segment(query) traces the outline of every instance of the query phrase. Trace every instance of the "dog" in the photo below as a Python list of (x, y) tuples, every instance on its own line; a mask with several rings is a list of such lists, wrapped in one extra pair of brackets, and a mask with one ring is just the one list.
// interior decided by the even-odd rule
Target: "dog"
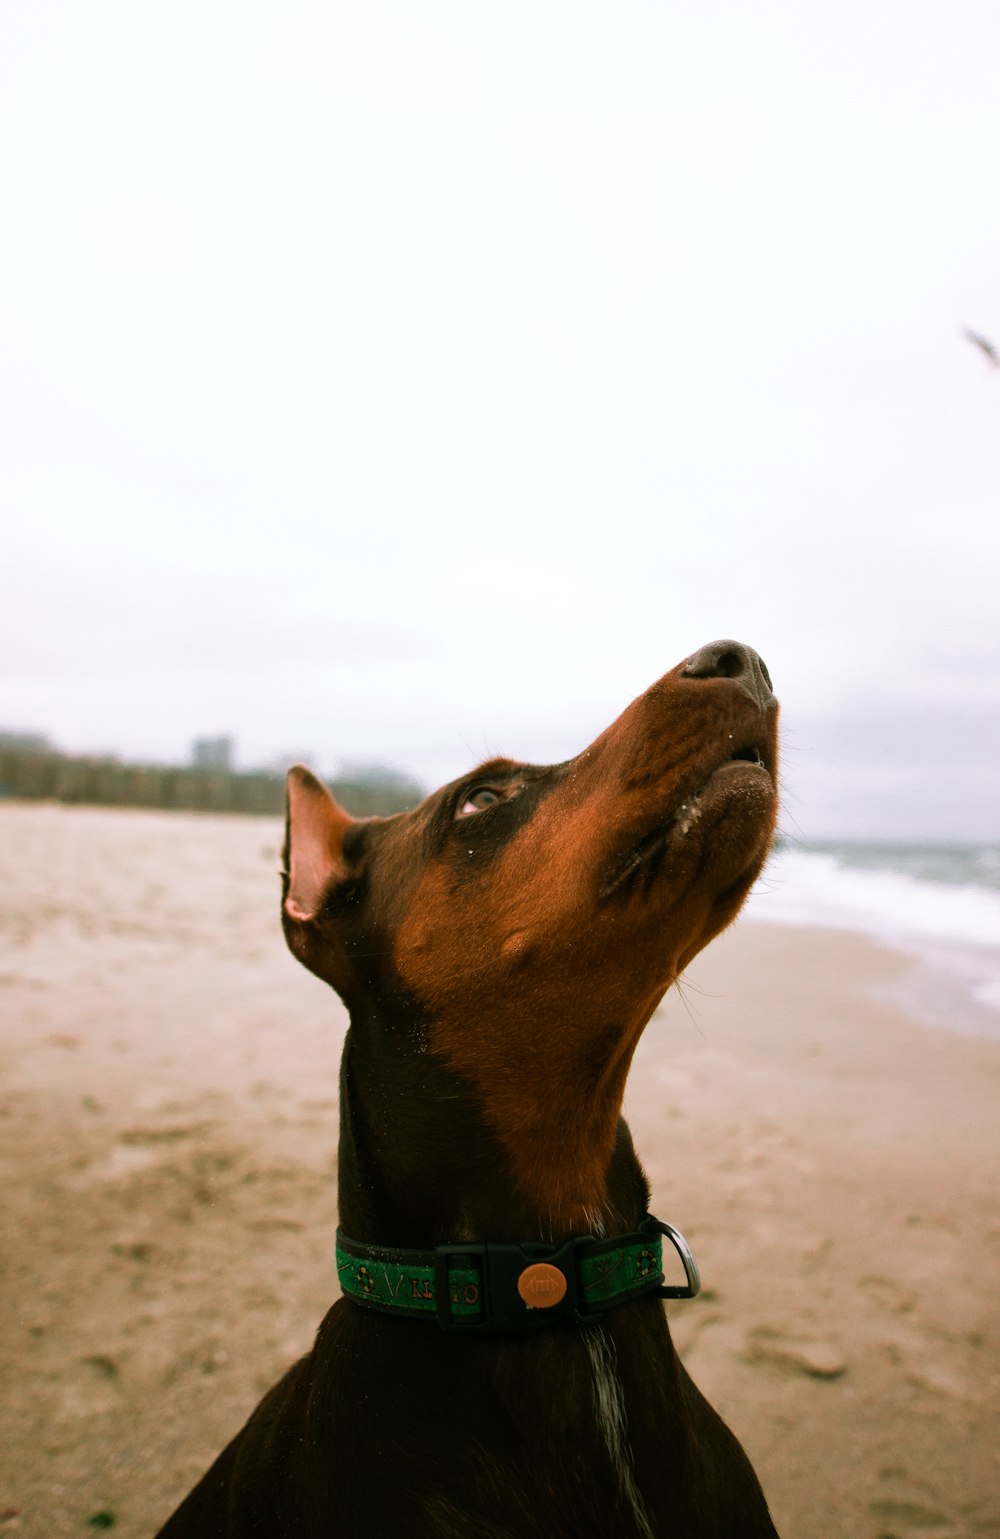
[[(494, 759), (397, 816), (353, 820), (305, 768), (290, 771), (281, 922), (293, 955), (336, 990), (351, 1012), (341, 1071), (337, 1267), (343, 1293), (320, 1325), (312, 1351), (287, 1373), (160, 1531), (160, 1539), (389, 1539), (609, 1539), (760, 1539), (777, 1534), (756, 1476), (738, 1441), (690, 1381), (672, 1345), (661, 1297), (697, 1291), (697, 1269), (679, 1232), (648, 1214), (650, 1191), (620, 1109), (634, 1047), (663, 994), (702, 947), (734, 919), (768, 854), (776, 816), (777, 708), (766, 668), (751, 648), (726, 640), (705, 646), (654, 684), (576, 758), (548, 768)], [(665, 1286), (663, 1252), (684, 1264), (686, 1284)]]

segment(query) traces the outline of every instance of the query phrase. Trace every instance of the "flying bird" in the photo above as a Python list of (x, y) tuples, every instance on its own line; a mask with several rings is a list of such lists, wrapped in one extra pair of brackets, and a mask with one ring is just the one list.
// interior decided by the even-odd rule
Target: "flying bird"
[(989, 362), (995, 367), (1000, 368), (1000, 352), (995, 345), (982, 335), (969, 328), (965, 328), (963, 334), (968, 341), (980, 349)]

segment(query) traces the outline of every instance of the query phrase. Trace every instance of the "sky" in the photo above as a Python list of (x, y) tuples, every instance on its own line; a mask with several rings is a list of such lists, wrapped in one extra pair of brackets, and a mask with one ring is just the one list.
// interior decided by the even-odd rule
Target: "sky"
[(0, 727), (46, 732), (63, 748), (181, 761), (197, 734), (232, 732), (244, 766), (300, 755), (323, 773), (346, 761), (389, 761), (432, 786), (496, 752), (544, 763), (574, 755), (648, 684), (708, 640), (735, 636), (764, 655), (783, 705), (783, 830), (792, 838), (1000, 839), (1000, 622), (1000, 369), (962, 334), (968, 326), (1000, 345), (999, 10), (991, 0), (844, 0), (836, 5), (454, 0), (357, 3), (7, 0), (0, 53)]

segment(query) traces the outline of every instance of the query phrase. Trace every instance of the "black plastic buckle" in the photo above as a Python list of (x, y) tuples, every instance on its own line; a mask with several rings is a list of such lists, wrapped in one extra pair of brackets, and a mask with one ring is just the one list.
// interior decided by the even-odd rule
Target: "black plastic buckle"
[[(592, 1235), (574, 1237), (560, 1247), (541, 1244), (479, 1243), (441, 1245), (435, 1248), (435, 1293), (438, 1325), (444, 1330), (525, 1330), (539, 1328), (559, 1320), (570, 1320), (578, 1324), (592, 1323), (603, 1317), (604, 1310), (595, 1311), (583, 1309), (576, 1254), (580, 1249), (595, 1244)], [(559, 1303), (547, 1308), (534, 1308), (525, 1303), (516, 1289), (518, 1280), (524, 1270), (539, 1261), (558, 1268), (566, 1280), (566, 1294)], [(450, 1265), (458, 1266), (473, 1261), (479, 1270), (481, 1315), (478, 1319), (452, 1315), (448, 1274)]]

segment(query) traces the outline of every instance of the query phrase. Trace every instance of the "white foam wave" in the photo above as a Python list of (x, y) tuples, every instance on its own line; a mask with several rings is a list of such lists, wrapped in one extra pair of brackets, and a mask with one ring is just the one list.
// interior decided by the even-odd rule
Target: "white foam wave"
[(753, 919), (787, 924), (826, 925), (855, 930), (883, 940), (904, 944), (922, 939), (996, 949), (1000, 961), (1000, 893), (978, 886), (955, 886), (919, 879), (892, 870), (851, 867), (841, 863), (832, 853), (784, 849), (774, 854), (750, 899), (746, 914)]

